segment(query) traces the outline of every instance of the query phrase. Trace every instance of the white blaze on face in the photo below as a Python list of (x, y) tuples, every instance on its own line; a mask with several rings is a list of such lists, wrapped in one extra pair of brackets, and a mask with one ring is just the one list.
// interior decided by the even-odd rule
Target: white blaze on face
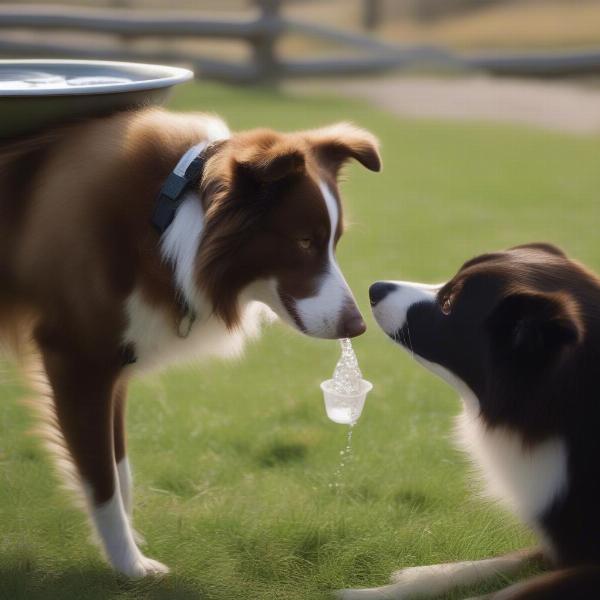
[(326, 269), (318, 284), (316, 295), (296, 301), (296, 311), (307, 334), (319, 337), (335, 337), (339, 335), (341, 321), (345, 307), (356, 304), (352, 293), (337, 264), (334, 254), (334, 242), (340, 216), (337, 201), (329, 188), (324, 182), (320, 182), (319, 186), (327, 208), (331, 227), (328, 245), (328, 255)]
[(410, 323), (407, 323), (407, 314), (411, 306), (420, 303), (435, 303), (437, 294), (444, 284), (427, 284), (399, 281), (388, 281), (379, 283), (390, 285), (390, 292), (373, 307), (373, 313), (378, 323), (387, 334), (393, 336), (407, 324), (408, 329), (406, 340), (409, 346), (401, 345), (410, 352), (414, 359), (430, 371), (437, 375), (458, 391), (462, 398), (466, 401), (476, 406), (477, 400), (474, 394), (464, 382), (444, 367), (415, 354), (413, 349), (410, 345)]
[(380, 301), (373, 307), (372, 311), (376, 320), (382, 329), (389, 335), (393, 335), (404, 326), (408, 311), (412, 305), (425, 302), (435, 303), (436, 296), (443, 284), (427, 284), (399, 281), (390, 281), (388, 282), (380, 282), (394, 288)]

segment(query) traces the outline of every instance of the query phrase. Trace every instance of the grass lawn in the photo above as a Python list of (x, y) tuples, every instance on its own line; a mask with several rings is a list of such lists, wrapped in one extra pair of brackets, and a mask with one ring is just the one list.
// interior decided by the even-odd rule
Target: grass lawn
[(88, 529), (82, 514), (73, 508), (48, 469), (48, 460), (35, 438), (25, 435), (32, 421), (18, 401), (24, 390), (10, 382), (2, 387), (0, 411), (0, 597), (4, 599), (216, 599), (324, 599), (331, 588), (385, 584), (391, 571), (401, 566), (485, 557), (530, 544), (533, 538), (502, 511), (470, 495), (467, 464), (449, 442), (452, 420), (460, 408), (456, 395), (385, 339), (368, 312), (367, 286), (378, 277), (442, 281), (473, 254), (533, 240), (551, 240), (600, 271), (600, 137), (574, 137), (514, 127), (426, 121), (402, 121), (358, 103), (332, 98), (296, 98), (268, 91), (195, 84), (182, 88), (172, 102), (172, 108), (218, 111), (237, 129), (267, 124), (282, 129), (311, 127), (346, 118), (373, 130), (382, 140), (384, 172), (378, 176), (353, 165), (343, 186), (350, 228), (339, 246), (339, 260), (366, 314), (369, 331), (354, 343), (364, 373), (376, 386), (354, 431), (353, 460), (345, 467), (338, 492), (331, 488), (348, 429), (326, 420), (318, 384), (332, 373), (338, 354), (337, 343), (304, 338), (276, 324), (236, 363), (213, 362), (134, 384), (129, 405), (130, 456), (135, 470), (135, 523), (147, 539), (146, 554), (167, 563), (174, 573), (162, 581), (128, 582), (112, 574), (88, 539)]

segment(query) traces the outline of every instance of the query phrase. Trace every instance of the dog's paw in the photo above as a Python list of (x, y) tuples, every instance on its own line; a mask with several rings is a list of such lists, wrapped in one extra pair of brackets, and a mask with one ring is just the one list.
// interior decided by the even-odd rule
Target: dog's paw
[(136, 558), (118, 569), (122, 573), (127, 576), (133, 578), (142, 578), (148, 576), (161, 576), (166, 574), (169, 572), (169, 568), (160, 562), (150, 558), (146, 557), (140, 553)]
[(144, 570), (144, 575), (163, 575), (168, 574), (170, 570), (167, 566), (160, 562), (156, 560), (143, 556), (142, 556), (140, 561), (142, 566)]

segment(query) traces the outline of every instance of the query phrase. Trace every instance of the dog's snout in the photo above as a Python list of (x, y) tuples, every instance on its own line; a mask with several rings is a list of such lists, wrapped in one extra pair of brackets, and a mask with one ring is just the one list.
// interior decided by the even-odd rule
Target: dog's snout
[(362, 317), (358, 316), (346, 322), (344, 326), (344, 332), (343, 337), (350, 338), (356, 337), (363, 334), (366, 330), (366, 325)]
[(351, 338), (361, 335), (366, 331), (366, 325), (361, 314), (356, 307), (347, 308), (342, 317), (340, 329), (340, 337)]
[(375, 283), (370, 286), (369, 291), (370, 305), (374, 306), (382, 300), (391, 292), (396, 289), (397, 285), (392, 283), (383, 281), (383, 282), (380, 281)]

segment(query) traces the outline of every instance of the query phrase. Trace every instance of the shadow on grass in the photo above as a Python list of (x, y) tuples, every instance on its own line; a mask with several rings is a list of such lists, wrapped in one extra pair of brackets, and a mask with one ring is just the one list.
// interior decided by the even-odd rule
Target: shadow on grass
[(259, 456), (259, 462), (262, 467), (273, 467), (301, 461), (305, 459), (307, 452), (307, 445), (300, 443), (286, 443), (278, 442), (272, 444), (263, 451)]
[(79, 569), (73, 568), (62, 572), (56, 571), (46, 571), (25, 565), (0, 566), (0, 600), (49, 600), (53, 599), (68, 600), (107, 600), (107, 598), (157, 600), (203, 600), (209, 596), (173, 575), (159, 579), (129, 580), (104, 569), (85, 568)]
[(426, 495), (421, 492), (413, 490), (401, 490), (394, 495), (394, 501), (397, 506), (402, 506), (417, 512), (425, 511), (430, 507), (431, 501)]

